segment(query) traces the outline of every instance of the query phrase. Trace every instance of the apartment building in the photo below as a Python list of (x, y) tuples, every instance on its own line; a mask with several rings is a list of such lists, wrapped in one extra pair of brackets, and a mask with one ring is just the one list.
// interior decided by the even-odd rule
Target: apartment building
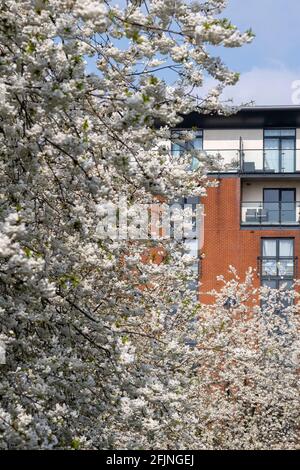
[(204, 243), (199, 250), (199, 300), (204, 303), (211, 303), (213, 298), (205, 293), (218, 287), (217, 276), (221, 275), (229, 276), (228, 269), (230, 265), (234, 266), (242, 278), (249, 267), (255, 268), (256, 272), (254, 281), (256, 286), (262, 285), (277, 288), (284, 286), (289, 289), (298, 275), (298, 258), (300, 254), (300, 107), (253, 107), (242, 109), (236, 114), (229, 116), (191, 114), (185, 117), (180, 129), (175, 130), (172, 147), (174, 152), (178, 151), (176, 136), (181, 130), (192, 129), (196, 132), (194, 141), (187, 144), (189, 149), (195, 148), (208, 157), (214, 156), (220, 163), (220, 168), (211, 172), (207, 175), (218, 182), (218, 186), (208, 189), (207, 197), (201, 199), (205, 209), (204, 226)]

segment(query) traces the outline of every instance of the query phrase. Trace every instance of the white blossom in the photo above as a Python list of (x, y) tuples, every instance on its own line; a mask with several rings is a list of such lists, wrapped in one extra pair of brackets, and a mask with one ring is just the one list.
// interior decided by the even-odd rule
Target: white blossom
[[(180, 243), (164, 240), (131, 242), (99, 237), (97, 231), (103, 200), (114, 204), (123, 197), (129, 205), (156, 202), (158, 197), (168, 202), (181, 196), (204, 195), (208, 185), (205, 158), (196, 172), (186, 171), (189, 155), (175, 161), (168, 146), (162, 147), (162, 141), (170, 138), (170, 128), (180, 124), (182, 114), (193, 111), (229, 113), (218, 100), (223, 86), (235, 83), (238, 77), (210, 52), (210, 45), (241, 46), (253, 38), (250, 32), (243, 33), (219, 16), (226, 2), (222, 0), (196, 1), (153, 0), (148, 2), (122, 2), (83, 0), (1, 0), (1, 70), (0, 93), (1, 130), (0, 197), (0, 305), (1, 339), (6, 349), (6, 363), (1, 366), (0, 448), (5, 449), (29, 449), (78, 448), (125, 449), (294, 448), (298, 446), (299, 402), (295, 364), (299, 355), (297, 306), (287, 308), (287, 322), (277, 315), (278, 299), (272, 293), (267, 313), (248, 305), (249, 292), (253, 292), (250, 277), (245, 284), (234, 278), (217, 296), (217, 302), (209, 308), (198, 304), (187, 285), (192, 276), (189, 257)], [(220, 84), (199, 102), (188, 90), (199, 85), (208, 73)], [(155, 67), (173, 69), (177, 78), (167, 83)], [(233, 308), (224, 308), (228, 296), (237, 299)], [(286, 335), (269, 333), (285, 331)], [(159, 252), (162, 263), (155, 258)]]

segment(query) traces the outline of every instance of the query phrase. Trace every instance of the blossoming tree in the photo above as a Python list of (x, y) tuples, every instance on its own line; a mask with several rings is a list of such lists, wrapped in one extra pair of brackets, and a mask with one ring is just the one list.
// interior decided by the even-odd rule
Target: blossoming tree
[[(176, 0), (130, 1), (119, 8), (114, 1), (88, 0), (1, 0), (1, 56), (0, 109), (1, 113), (0, 220), (0, 302), (1, 342), (6, 346), (6, 363), (1, 365), (1, 403), (0, 414), (1, 448), (156, 448), (259, 447), (259, 433), (253, 430), (273, 427), (273, 419), (261, 426), (259, 420), (268, 420), (270, 407), (259, 413), (261, 396), (255, 402), (252, 387), (244, 397), (254, 408), (248, 433), (240, 396), (245, 359), (254, 344), (245, 353), (237, 345), (234, 358), (224, 363), (223, 375), (229, 373), (225, 365), (234, 364), (228, 386), (220, 386), (207, 395), (210, 373), (220, 374), (220, 354), (204, 356), (201, 346), (218, 348), (225, 337), (212, 335), (224, 316), (233, 338), (242, 331), (245, 321), (237, 323), (235, 335), (229, 312), (217, 303), (212, 316), (194, 301), (193, 294), (186, 287), (189, 257), (183, 256), (181, 244), (154, 243), (164, 248), (164, 263), (142, 263), (141, 256), (150, 245), (141, 241), (132, 245), (126, 240), (99, 237), (97, 229), (103, 201), (117, 202), (121, 196), (130, 204), (151, 203), (161, 196), (165, 200), (192, 194), (203, 194), (208, 183), (205, 174), (206, 162), (201, 160), (196, 172), (186, 172), (186, 160), (172, 160), (168, 148), (162, 142), (170, 137), (169, 129), (180, 122), (180, 115), (196, 109), (202, 112), (222, 109), (218, 98), (224, 86), (235, 84), (239, 75), (228, 70), (218, 57), (212, 57), (209, 46), (238, 47), (252, 40), (252, 31), (241, 33), (227, 20), (219, 17), (225, 5), (225, 0), (209, 0), (205, 2)], [(276, 426), (282, 431), (289, 417), (286, 446), (294, 445), (294, 416), (284, 400)], [(207, 73), (219, 83), (207, 96), (200, 96), (199, 91)], [(227, 408), (229, 391), (238, 397), (236, 406), (231, 400), (232, 416)], [(268, 363), (269, 382), (279, 370)], [(286, 390), (286, 397), (296, 401), (292, 386)], [(258, 347), (267, 334), (263, 329), (258, 338)], [(229, 431), (229, 424), (233, 419), (238, 432)], [(187, 346), (187, 338), (192, 338), (197, 347)], [(261, 364), (257, 374), (249, 380), (260, 380)], [(278, 437), (274, 431), (273, 445), (278, 445)], [(283, 391), (277, 387), (274, 401)], [(199, 329), (206, 322), (207, 328)]]

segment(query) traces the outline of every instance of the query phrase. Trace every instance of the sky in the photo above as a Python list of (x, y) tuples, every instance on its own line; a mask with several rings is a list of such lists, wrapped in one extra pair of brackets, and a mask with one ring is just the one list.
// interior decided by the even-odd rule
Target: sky
[[(241, 30), (252, 29), (256, 36), (252, 43), (239, 48), (215, 48), (214, 54), (220, 56), (225, 63), (233, 70), (241, 73), (240, 81), (233, 87), (229, 87), (225, 90), (224, 99), (232, 99), (235, 104), (239, 105), (252, 103), (256, 105), (300, 105), (300, 0), (228, 0), (228, 5), (221, 16), (226, 17)], [(205, 96), (208, 89), (214, 87), (213, 79), (207, 81), (202, 90), (198, 90), (199, 95)], [(95, 59), (87, 59), (89, 71), (96, 72)], [(168, 74), (165, 69), (161, 74), (168, 82)], [(293, 100), (293, 82), (297, 92)], [(117, 4), (122, 5), (122, 0), (118, 0)]]
[(219, 49), (219, 53), (225, 63), (235, 70), (241, 72), (240, 82), (236, 86), (227, 88), (225, 96), (234, 98), (236, 103), (255, 101), (255, 105), (285, 105), (300, 104), (292, 101), (292, 82), (299, 80), (297, 86), (300, 90), (300, 0), (229, 0), (227, 8), (222, 16), (226, 15), (240, 30), (247, 30), (250, 26), (256, 35), (252, 44), (233, 49)]

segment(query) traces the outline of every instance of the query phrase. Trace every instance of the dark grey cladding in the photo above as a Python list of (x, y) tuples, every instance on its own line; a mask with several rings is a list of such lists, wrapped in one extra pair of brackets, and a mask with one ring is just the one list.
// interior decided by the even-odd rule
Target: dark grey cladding
[(202, 114), (195, 112), (193, 112), (183, 117), (183, 121), (176, 128), (191, 128), (193, 127), (203, 129), (238, 129), (245, 128), (250, 129), (272, 127), (300, 127), (300, 106), (279, 106), (277, 107), (268, 106), (264, 107), (251, 107), (243, 108), (234, 114), (228, 116), (213, 114)]

